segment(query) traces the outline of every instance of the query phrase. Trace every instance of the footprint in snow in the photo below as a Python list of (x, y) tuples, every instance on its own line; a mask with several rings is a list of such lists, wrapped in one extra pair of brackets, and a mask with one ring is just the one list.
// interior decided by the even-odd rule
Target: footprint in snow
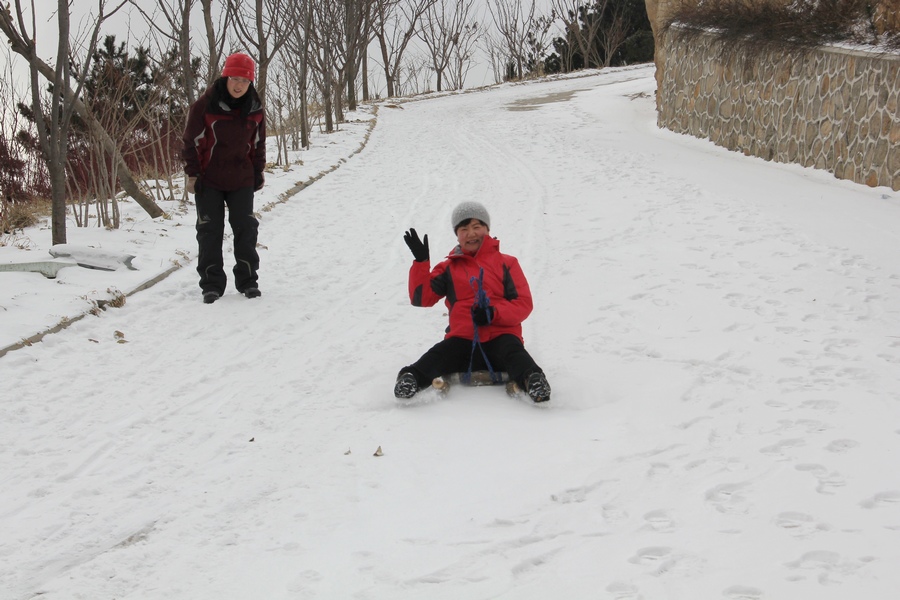
[(805, 441), (801, 439), (789, 439), (780, 441), (775, 444), (764, 447), (760, 449), (761, 453), (772, 456), (780, 460), (786, 460), (789, 458), (784, 451), (794, 448), (805, 446)]
[(844, 453), (859, 446), (859, 443), (853, 440), (847, 439), (836, 439), (825, 446), (825, 449), (830, 452), (837, 453)]
[(818, 571), (817, 579), (820, 584), (825, 585), (841, 584), (843, 577), (853, 574), (868, 563), (878, 559), (872, 556), (863, 556), (856, 560), (852, 559), (846, 559), (836, 552), (823, 550), (805, 552), (799, 559), (786, 563), (787, 567), (799, 570), (807, 570)]
[(611, 523), (616, 523), (624, 520), (628, 518), (628, 512), (620, 506), (613, 504), (605, 504), (601, 507), (602, 511), (602, 515), (605, 520)]
[(840, 402), (832, 400), (808, 400), (801, 403), (800, 407), (803, 408), (827, 412), (833, 412), (840, 406)]
[(830, 494), (834, 493), (834, 489), (842, 487), (846, 485), (846, 481), (840, 473), (833, 471), (829, 471), (824, 465), (803, 463), (805, 464), (798, 464), (795, 468), (799, 471), (811, 473), (818, 481), (816, 491), (823, 494)]
[(702, 558), (683, 553), (675, 553), (673, 548), (657, 546), (640, 548), (635, 555), (628, 561), (635, 564), (654, 567), (651, 572), (656, 576), (668, 576), (691, 577), (702, 571), (705, 566), (705, 562)]
[(668, 512), (664, 510), (655, 510), (645, 514), (643, 518), (647, 523), (644, 527), (660, 533), (666, 533), (674, 531), (674, 521)]
[(669, 464), (660, 462), (655, 462), (650, 465), (647, 474), (647, 479), (657, 479), (663, 476), (665, 476), (671, 473), (671, 468)]
[(863, 501), (859, 504), (864, 508), (870, 509), (883, 506), (900, 504), (900, 491), (893, 490), (891, 491), (881, 492), (876, 494), (870, 498)]
[(668, 547), (660, 547), (654, 546), (639, 549), (635, 555), (629, 559), (629, 562), (642, 565), (652, 565), (664, 560), (671, 556), (672, 552), (672, 548)]
[(642, 600), (643, 596), (640, 595), (637, 587), (628, 583), (622, 582), (614, 582), (606, 587), (606, 591), (610, 593), (610, 597), (616, 600)]
[(804, 538), (817, 533), (830, 530), (830, 526), (822, 522), (818, 522), (810, 515), (804, 513), (787, 511), (780, 513), (775, 520), (775, 525), (782, 528), (792, 535), (798, 538)]
[(763, 598), (763, 592), (757, 588), (739, 585), (735, 585), (723, 590), (723, 595), (730, 600), (759, 600)]
[(719, 512), (735, 514), (738, 513), (743, 513), (747, 512), (746, 499), (741, 491), (748, 485), (745, 483), (736, 483), (732, 484), (721, 484), (710, 489), (705, 493), (705, 497), (708, 502), (716, 507)]
[(799, 569), (823, 569), (828, 570), (833, 569), (839, 565), (841, 561), (841, 556), (837, 552), (829, 551), (811, 551), (803, 554), (799, 559), (787, 563), (788, 567)]

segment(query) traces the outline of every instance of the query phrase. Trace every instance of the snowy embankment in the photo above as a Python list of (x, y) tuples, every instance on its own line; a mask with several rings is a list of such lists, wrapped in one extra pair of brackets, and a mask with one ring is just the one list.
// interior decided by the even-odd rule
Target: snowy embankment
[[(749, 158), (655, 128), (653, 69), (640, 67), (382, 106), (366, 148), (332, 173), (261, 215), (261, 299), (249, 301), (230, 290), (214, 306), (203, 305), (190, 264), (112, 309), (0, 358), (0, 468), (0, 599), (100, 598), (543, 599), (892, 599), (900, 585), (900, 477), (894, 467), (900, 450), (900, 200), (897, 193), (838, 181), (826, 173)], [(399, 407), (390, 394), (395, 373), (441, 337), (443, 309), (413, 309), (405, 296), (409, 254), (401, 235), (410, 225), (429, 236), (434, 257), (451, 249), (450, 211), (462, 199), (486, 203), (502, 250), (519, 257), (535, 296), (535, 312), (525, 324), (526, 343), (554, 386), (547, 409), (507, 398), (500, 388), (454, 389), (443, 399), (427, 392), (414, 406)], [(104, 249), (131, 252), (143, 278), (194, 254), (191, 208), (165, 226), (140, 220), (120, 232), (70, 232), (72, 244), (101, 239)], [(121, 289), (139, 283), (134, 271), (102, 272), (63, 269), (57, 288)], [(45, 302), (41, 275), (0, 274), (28, 303), (5, 302), (25, 318)], [(274, 201), (299, 178), (292, 173), (269, 176), (259, 204)]]

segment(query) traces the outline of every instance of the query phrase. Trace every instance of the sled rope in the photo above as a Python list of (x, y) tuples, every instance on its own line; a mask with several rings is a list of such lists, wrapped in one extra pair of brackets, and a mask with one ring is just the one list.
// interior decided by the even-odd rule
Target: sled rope
[[(474, 332), (469, 364), (467, 372), (461, 377), (462, 381), (466, 384), (470, 383), (473, 370), (473, 364), (476, 346), (479, 349), (486, 365), (492, 382), (496, 383), (500, 383), (502, 379), (500, 375), (495, 373), (481, 343), (479, 335), (479, 328), (473, 317), (473, 324)], [(490, 305), (490, 300), (484, 291), (483, 284), (484, 271), (482, 267), (478, 277), (474, 276), (470, 277), (470, 283), (475, 289), (475, 306), (487, 309)]]

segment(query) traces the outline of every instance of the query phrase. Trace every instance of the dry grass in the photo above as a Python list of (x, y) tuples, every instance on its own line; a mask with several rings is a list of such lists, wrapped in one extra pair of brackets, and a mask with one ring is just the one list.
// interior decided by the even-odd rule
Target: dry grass
[(32, 199), (31, 201), (25, 202), (5, 202), (0, 209), (0, 233), (10, 234), (38, 224), (42, 218), (48, 217), (51, 213), (51, 206), (49, 200)]
[(774, 0), (705, 0), (699, 4), (690, 0), (684, 0), (673, 12), (664, 27), (668, 29), (673, 25), (678, 25), (679, 36), (689, 36), (710, 33), (726, 44), (737, 46), (744, 50), (762, 49), (806, 50), (826, 44), (847, 43), (877, 46), (886, 52), (900, 50), (900, 26), (895, 19), (884, 19), (879, 16), (893, 0), (883, 0), (879, 3), (868, 0), (796, 0), (788, 5)]

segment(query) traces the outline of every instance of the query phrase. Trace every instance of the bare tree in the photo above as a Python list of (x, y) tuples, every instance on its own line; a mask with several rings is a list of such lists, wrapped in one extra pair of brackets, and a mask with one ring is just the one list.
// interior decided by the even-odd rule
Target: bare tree
[(569, 71), (573, 69), (571, 54), (577, 49), (578, 53), (582, 56), (585, 68), (592, 68), (601, 66), (600, 56), (593, 42), (597, 35), (602, 22), (598, 15), (591, 15), (589, 11), (593, 2), (586, 2), (582, 0), (551, 0), (555, 16), (561, 20), (566, 33), (567, 42), (576, 46), (571, 49), (565, 69)]
[(603, 67), (609, 67), (616, 53), (626, 41), (629, 31), (629, 25), (627, 17), (627, 3), (620, 0), (599, 0), (595, 5), (597, 19), (603, 21), (603, 25), (598, 29), (598, 43), (603, 52)]
[(400, 73), (400, 78), (398, 84), (398, 95), (413, 95), (431, 90), (431, 78), (429, 74), (429, 60), (422, 56), (410, 56), (404, 60)]
[(266, 105), (266, 121), (272, 128), (280, 133), (275, 139), (277, 150), (277, 155), (275, 161), (275, 165), (289, 165), (288, 148), (288, 130), (286, 114), (288, 108), (285, 101), (289, 96), (287, 79), (283, 71), (277, 67), (278, 63), (274, 64), (272, 69), (274, 74), (275, 98)]
[(528, 47), (529, 55), (528, 59), (532, 69), (535, 73), (539, 77), (544, 75), (544, 57), (549, 44), (549, 31), (553, 24), (554, 20), (551, 16), (540, 16), (532, 20), (531, 29), (528, 33)]
[(468, 73), (475, 64), (474, 59), (478, 41), (483, 33), (481, 25), (474, 20), (463, 25), (453, 45), (450, 66), (448, 70), (448, 76), (451, 86), (455, 89), (462, 89), (465, 85), (465, 80)]
[[(149, 49), (139, 46), (134, 53), (126, 52), (124, 43), (117, 47), (113, 36), (107, 36), (101, 48), (94, 54), (82, 95), (85, 103), (90, 106), (100, 125), (116, 142), (120, 152), (137, 171), (167, 180), (168, 199), (173, 199), (171, 175), (180, 163), (180, 134), (187, 109), (187, 101), (178, 82), (180, 58), (174, 47), (155, 62)], [(80, 193), (69, 195), (83, 200), (86, 207), (96, 200), (99, 225), (117, 229), (120, 223), (116, 184), (118, 167), (92, 131), (75, 129), (69, 143), (69, 186), (81, 186)], [(162, 186), (152, 184), (151, 190), (159, 200)]]
[(313, 0), (310, 5), (310, 26), (306, 33), (310, 39), (311, 50), (309, 54), (313, 79), (321, 91), (326, 132), (334, 132), (334, 115), (337, 114), (340, 122), (340, 108), (334, 108), (335, 89), (339, 100), (341, 88), (341, 75), (338, 65), (343, 63), (337, 56), (341, 51), (341, 25), (342, 21), (341, 8), (343, 0)]
[[(77, 113), (100, 138), (104, 146), (114, 158), (123, 187), (152, 218), (162, 215), (162, 210), (139, 187), (110, 136), (102, 128), (79, 97), (102, 24), (128, 1), (122, 0), (112, 11), (106, 12), (106, 0), (98, 0), (98, 16), (86, 46), (83, 61), (74, 56), (70, 43), (70, 14), (68, 0), (57, 0), (57, 17), (59, 32), (56, 67), (51, 67), (37, 56), (34, 18), (36, 7), (33, 0), (31, 4), (32, 23), (30, 29), (26, 24), (21, 0), (15, 0), (16, 17), (14, 21), (9, 5), (0, 8), (0, 28), (16, 53), (24, 57), (30, 65), (32, 100), (42, 152), (50, 174), (52, 203), (52, 236), (54, 244), (65, 243), (66, 237), (65, 227), (66, 147), (72, 116)], [(45, 119), (41, 104), (40, 75), (52, 83), (51, 107)], [(69, 66), (81, 63), (81, 67), (74, 78)]]
[(367, 53), (367, 46), (372, 37), (372, 32), (378, 0), (345, 0), (345, 15), (344, 32), (346, 52), (346, 64), (344, 70), (344, 76), (347, 92), (347, 106), (350, 111), (356, 110), (358, 103), (356, 91), (356, 81), (360, 71), (364, 80), (367, 76), (365, 69), (361, 67), (363, 60)]
[[(308, 33), (311, 44), (310, 56), (324, 100), (326, 113), (334, 114), (334, 120), (326, 114), (326, 127), (329, 132), (334, 131), (334, 121), (339, 123), (344, 121), (343, 90), (355, 85), (361, 55), (370, 38), (369, 29), (373, 21), (371, 11), (374, 4), (369, 0), (316, 0), (311, 3), (312, 22)], [(349, 96), (351, 108), (355, 108), (355, 92)]]
[(373, 33), (378, 40), (386, 82), (387, 97), (394, 97), (399, 94), (397, 89), (405, 52), (416, 34), (421, 16), (438, 0), (375, 0), (374, 21)]
[(506, 78), (507, 67), (512, 61), (511, 56), (507, 45), (498, 32), (485, 31), (480, 39), (482, 48), (489, 59), (495, 83), (502, 83)]
[(283, 29), (290, 26), (287, 20), (286, 0), (228, 0), (227, 9), (230, 14), (240, 42), (253, 49), (258, 69), (255, 85), (257, 91), (265, 106), (265, 96), (268, 67), (286, 40)]
[[(184, 93), (190, 105), (196, 100), (199, 94), (215, 81), (220, 75), (219, 67), (226, 38), (225, 32), (229, 30), (233, 15), (226, 5), (224, 10), (217, 14), (213, 13), (213, 0), (156, 0), (155, 10), (151, 13), (145, 8), (146, 0), (128, 0), (140, 12), (149, 27), (169, 43), (159, 46), (173, 46), (178, 49), (179, 63), (179, 70), (183, 75)], [(206, 45), (203, 51), (206, 63), (206, 73), (202, 81), (197, 81), (192, 53), (194, 49), (191, 22), (191, 13), (197, 4), (201, 7)]]
[(523, 79), (525, 72), (525, 66), (528, 56), (528, 33), (532, 31), (536, 8), (534, 0), (522, 2), (518, 0), (488, 0), (488, 6), (494, 22), (507, 46), (510, 58), (514, 62), (516, 78)]
[(150, 27), (168, 41), (177, 49), (180, 61), (179, 67), (184, 81), (184, 89), (189, 105), (197, 99), (197, 87), (192, 66), (190, 14), (196, 0), (157, 0), (157, 7), (166, 25), (162, 26), (155, 14), (148, 14), (140, 2), (136, 0), (129, 0), (142, 15)]
[[(144, 18), (150, 29), (150, 37), (156, 41), (159, 54), (163, 57), (157, 66), (157, 73), (154, 90), (162, 89), (170, 101), (160, 98), (160, 109), (172, 112), (176, 105), (172, 98), (183, 99), (181, 114), (170, 114), (164, 121), (169, 131), (175, 122), (183, 127), (187, 108), (196, 101), (199, 95), (209, 82), (198, 77), (200, 60), (192, 57), (191, 13), (198, 0), (157, 0), (156, 11), (148, 13), (143, 6), (146, 2), (129, 0)], [(151, 142), (157, 148), (152, 157), (157, 161), (155, 172), (163, 175), (167, 181), (167, 199), (174, 199), (174, 188), (172, 176), (176, 169), (169, 168), (172, 162), (171, 147), (165, 135), (157, 135)], [(144, 120), (154, 118), (148, 109), (141, 114)], [(213, 38), (221, 45), (224, 35), (216, 36), (213, 31)], [(156, 185), (156, 198), (160, 200), (161, 187)], [(210, 9), (209, 0), (204, 0), (203, 10)], [(214, 61), (218, 61), (218, 49), (213, 49)], [(187, 189), (182, 189), (182, 198), (187, 199)], [(224, 19), (228, 18), (226, 10)]]
[(206, 86), (210, 85), (219, 77), (220, 71), (219, 67), (226, 37), (222, 32), (229, 30), (231, 21), (231, 11), (225, 10), (223, 15), (219, 15), (221, 22), (217, 25), (214, 21), (212, 7), (212, 0), (200, 0), (204, 23), (204, 30), (206, 34), (207, 73), (206, 80)]
[[(440, 0), (428, 7), (418, 34), (427, 47), (431, 61), (431, 66), (434, 70), (437, 78), (437, 91), (443, 91), (443, 84), (444, 72), (450, 67), (455, 48), (459, 43), (462, 33), (469, 24), (469, 18), (473, 4), (473, 0)], [(448, 8), (448, 2), (453, 3)]]
[(299, 93), (299, 115), (292, 115), (293, 119), (299, 121), (300, 135), (300, 147), (309, 148), (309, 112), (308, 107), (309, 87), (310, 49), (310, 32), (312, 24), (311, 0), (291, 0), (287, 6), (288, 14), (288, 20), (294, 25), (286, 33), (285, 40), (286, 48), (290, 51), (281, 55), (282, 61), (286, 66), (286, 78), (290, 80), (293, 88)]

